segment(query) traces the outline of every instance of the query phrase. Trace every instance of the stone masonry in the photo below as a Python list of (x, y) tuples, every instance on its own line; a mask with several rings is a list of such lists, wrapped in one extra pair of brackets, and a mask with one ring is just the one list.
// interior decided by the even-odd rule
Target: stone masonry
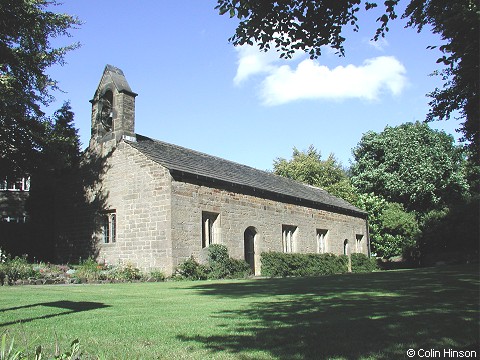
[(60, 260), (73, 261), (81, 257), (94, 256), (99, 261), (113, 264), (129, 263), (146, 271), (156, 269), (170, 276), (177, 266), (192, 255), (200, 261), (205, 260), (209, 243), (226, 244), (232, 257), (246, 260), (257, 275), (261, 270), (260, 256), (262, 252), (279, 251), (307, 253), (330, 252), (336, 254), (369, 253), (366, 213), (320, 189), (311, 187), (239, 164), (134, 134), (134, 102), (136, 94), (132, 92), (121, 70), (108, 65), (92, 100), (92, 139), (84, 157), (83, 167), (77, 179), (64, 187), (65, 198), (69, 198), (67, 193), (73, 194), (58, 216), (57, 231), (57, 254)]

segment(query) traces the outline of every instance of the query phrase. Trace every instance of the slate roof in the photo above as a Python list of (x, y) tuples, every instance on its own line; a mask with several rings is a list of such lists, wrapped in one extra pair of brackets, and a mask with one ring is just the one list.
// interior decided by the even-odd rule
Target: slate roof
[[(135, 96), (139, 95), (135, 93), (131, 90), (131, 89), (130, 85), (128, 83), (122, 70), (114, 66), (107, 64), (104, 70), (104, 75), (107, 74), (109, 75), (112, 82), (116, 88), (120, 93), (125, 92), (123, 93), (128, 93)], [(97, 88), (94, 98), (99, 89)]]
[(130, 145), (140, 151), (150, 159), (170, 170), (171, 174), (185, 174), (233, 186), (243, 187), (259, 193), (264, 193), (278, 197), (298, 203), (309, 203), (324, 209), (365, 217), (366, 213), (362, 210), (355, 207), (344, 200), (331, 195), (323, 189), (311, 186), (261, 170), (175, 145), (137, 135), (137, 141), (125, 141)]

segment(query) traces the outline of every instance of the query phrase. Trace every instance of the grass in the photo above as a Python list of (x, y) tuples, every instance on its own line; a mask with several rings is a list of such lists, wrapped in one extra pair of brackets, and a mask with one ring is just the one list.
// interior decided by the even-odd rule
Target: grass
[(406, 349), (442, 349), (479, 350), (479, 284), (478, 265), (462, 266), (305, 278), (267, 279), (246, 280), (88, 285), (22, 286), (0, 288), (0, 333), (6, 330), (19, 346), (26, 345), (31, 352), (40, 343), (46, 351), (53, 355), (56, 337), (62, 350), (68, 349), (70, 343), (78, 337), (83, 352), (107, 359), (399, 359), (406, 358)]

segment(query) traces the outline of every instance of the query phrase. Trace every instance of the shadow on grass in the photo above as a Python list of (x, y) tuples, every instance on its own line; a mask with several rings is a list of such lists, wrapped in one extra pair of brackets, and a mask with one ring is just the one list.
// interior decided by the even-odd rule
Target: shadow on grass
[(443, 353), (443, 349), (474, 350), (479, 354), (479, 286), (478, 265), (466, 267), (440, 268), (312, 278), (268, 279), (234, 283), (203, 283), (192, 287), (217, 300), (233, 297), (248, 297), (252, 299), (249, 307), (242, 310), (224, 311), (215, 315), (227, 320), (217, 336), (180, 336), (181, 341), (197, 343), (213, 352), (226, 351), (245, 357), (252, 353), (264, 353), (279, 359), (361, 359), (365, 358), (386, 359), (406, 358), (407, 349), (435, 349)]
[(65, 300), (61, 301), (48, 302), (32, 304), (10, 308), (0, 309), (0, 313), (10, 311), (20, 310), (39, 307), (42, 306), (68, 310), (61, 312), (28, 318), (16, 319), (18, 320), (2, 323), (0, 323), (0, 327), (3, 326), (7, 326), (19, 323), (24, 323), (33, 321), (41, 319), (46, 319), (69, 314), (86, 311), (94, 310), (108, 307), (110, 306), (102, 303), (92, 302), (81, 302), (69, 301)]

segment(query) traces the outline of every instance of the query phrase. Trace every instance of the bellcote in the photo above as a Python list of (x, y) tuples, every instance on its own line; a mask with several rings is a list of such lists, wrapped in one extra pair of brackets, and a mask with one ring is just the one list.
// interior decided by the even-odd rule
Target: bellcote
[(92, 106), (91, 129), (91, 141), (102, 142), (113, 140), (117, 142), (124, 137), (135, 138), (135, 132), (134, 128), (135, 122), (135, 97), (138, 95), (132, 91), (126, 79), (122, 70), (111, 65), (107, 65), (104, 70), (102, 77), (92, 100), (90, 100)]

